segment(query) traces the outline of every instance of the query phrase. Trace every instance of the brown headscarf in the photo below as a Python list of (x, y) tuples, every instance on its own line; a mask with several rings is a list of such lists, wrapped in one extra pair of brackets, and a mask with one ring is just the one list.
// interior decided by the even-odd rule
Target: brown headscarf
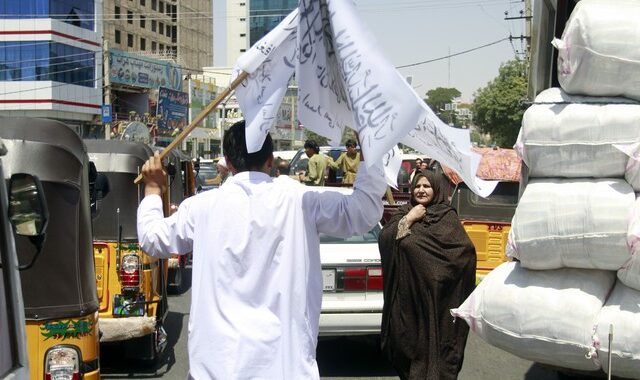
[[(429, 171), (415, 175), (411, 188), (411, 204), (403, 205), (384, 227), (379, 238), (379, 245), (384, 277), (384, 300), (381, 341), (383, 350), (402, 379), (455, 379), (461, 367), (469, 327), (460, 321), (454, 324), (448, 310), (459, 306), (474, 289), (476, 261), (475, 248), (461, 224), (454, 209), (447, 204), (446, 195), (442, 190), (442, 179), (435, 173)], [(417, 181), (424, 176), (428, 179), (435, 193), (427, 208), (426, 216), (411, 226), (411, 234), (401, 239), (397, 239), (398, 223), (416, 204), (413, 193)]]

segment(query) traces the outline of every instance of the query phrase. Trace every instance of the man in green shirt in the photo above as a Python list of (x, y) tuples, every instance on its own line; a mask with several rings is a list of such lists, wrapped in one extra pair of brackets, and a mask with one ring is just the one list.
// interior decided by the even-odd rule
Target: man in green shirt
[(306, 175), (300, 175), (299, 178), (301, 182), (311, 186), (324, 186), (325, 180), (325, 173), (327, 165), (327, 159), (320, 152), (318, 144), (312, 140), (307, 140), (304, 145), (304, 149), (306, 154), (309, 158)]
[(334, 163), (332, 159), (328, 162), (328, 166), (336, 170), (341, 169), (343, 172), (342, 183), (348, 185), (353, 185), (360, 163), (360, 153), (356, 149), (356, 142), (350, 139), (346, 143), (347, 151), (341, 154), (339, 158)]

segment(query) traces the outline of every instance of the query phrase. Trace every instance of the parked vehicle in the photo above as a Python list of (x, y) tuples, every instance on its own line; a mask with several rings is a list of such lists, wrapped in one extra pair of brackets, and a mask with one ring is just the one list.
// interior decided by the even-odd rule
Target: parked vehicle
[(383, 298), (382, 270), (378, 245), (378, 238), (381, 228), (379, 224), (366, 234), (353, 236), (346, 238), (338, 238), (320, 234), (320, 250), (323, 280), (323, 296), (319, 330), (320, 336), (333, 336), (379, 334), (382, 316)]
[[(43, 189), (39, 179), (29, 174), (15, 173), (10, 177), (8, 189), (6, 181), (0, 181), (0, 212), (3, 216), (0, 220), (0, 378), (21, 380), (30, 378), (28, 360), (27, 341), (25, 329), (24, 306), (19, 270), (19, 264), (14, 237), (14, 232), (19, 235), (29, 237), (35, 241), (44, 239), (48, 218), (48, 211), (46, 207)], [(5, 156), (7, 152), (5, 144), (0, 141), (0, 157)], [(5, 178), (3, 164), (0, 159), (0, 178)], [(23, 269), (28, 264), (22, 264)]]
[[(23, 226), (16, 226), (16, 246), (22, 268), (20, 273), (26, 323), (27, 344), (31, 379), (99, 379), (98, 301), (96, 291), (96, 278), (91, 251), (91, 234), (90, 181), (101, 184), (91, 166), (83, 143), (76, 133), (64, 124), (51, 120), (27, 118), (4, 118), (0, 119), (0, 137), (4, 140), (8, 153), (2, 158), (5, 175), (21, 172), (33, 174), (40, 179), (45, 196), (43, 205), (48, 209), (47, 237), (19, 236), (27, 232), (38, 232), (38, 223), (27, 223)], [(34, 186), (25, 184), (23, 195), (27, 196), (35, 190)], [(28, 207), (28, 203), (21, 203), (11, 207)], [(21, 209), (24, 218), (31, 213)], [(93, 186), (97, 191), (100, 186)]]
[[(305, 149), (300, 149), (290, 161), (289, 165), (290, 169), (290, 175), (297, 178), (298, 175), (306, 172), (308, 168), (308, 158), (304, 150)], [(326, 176), (325, 186), (340, 186), (342, 183), (342, 170), (334, 170), (330, 168), (327, 168), (325, 176)], [(320, 149), (320, 153), (325, 155), (336, 161), (343, 152), (346, 152), (346, 147), (340, 147), (322, 146)]]
[[(167, 261), (147, 256), (139, 247), (137, 235), (136, 217), (137, 207), (144, 195), (143, 184), (134, 185), (133, 181), (138, 176), (145, 161), (153, 154), (153, 150), (144, 143), (115, 140), (86, 140), (89, 155), (98, 170), (106, 175), (110, 182), (111, 192), (101, 202), (101, 208), (94, 222), (94, 236), (93, 249), (96, 272), (97, 293), (99, 302), (101, 343), (121, 342), (123, 346), (123, 353), (127, 357), (149, 360), (157, 359), (166, 346), (166, 333), (163, 326), (168, 311), (167, 292)], [(169, 208), (169, 203), (165, 200), (165, 213)]]

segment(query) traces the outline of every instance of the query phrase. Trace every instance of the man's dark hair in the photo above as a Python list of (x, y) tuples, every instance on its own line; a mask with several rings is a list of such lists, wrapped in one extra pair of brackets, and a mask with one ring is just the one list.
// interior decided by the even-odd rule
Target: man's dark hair
[(346, 147), (355, 147), (353, 148), (357, 147), (357, 145), (355, 141), (351, 139), (348, 139), (345, 144)]
[(320, 151), (320, 149), (317, 143), (313, 140), (306, 140), (304, 144), (304, 148), (310, 148), (314, 150), (317, 155)]
[(238, 121), (224, 134), (223, 144), (224, 154), (238, 172), (242, 172), (250, 170), (259, 170), (273, 154), (273, 140), (268, 133), (261, 149), (257, 152), (249, 154), (246, 145), (245, 121)]

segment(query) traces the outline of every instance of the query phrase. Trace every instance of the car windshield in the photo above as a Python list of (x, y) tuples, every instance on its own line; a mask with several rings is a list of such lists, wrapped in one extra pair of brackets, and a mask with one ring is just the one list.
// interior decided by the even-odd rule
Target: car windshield
[(340, 238), (331, 236), (324, 234), (320, 233), (320, 243), (339, 244), (355, 244), (372, 243), (376, 243), (381, 230), (380, 226), (376, 225), (375, 227), (368, 232), (364, 234), (353, 235), (353, 236), (346, 238)]

